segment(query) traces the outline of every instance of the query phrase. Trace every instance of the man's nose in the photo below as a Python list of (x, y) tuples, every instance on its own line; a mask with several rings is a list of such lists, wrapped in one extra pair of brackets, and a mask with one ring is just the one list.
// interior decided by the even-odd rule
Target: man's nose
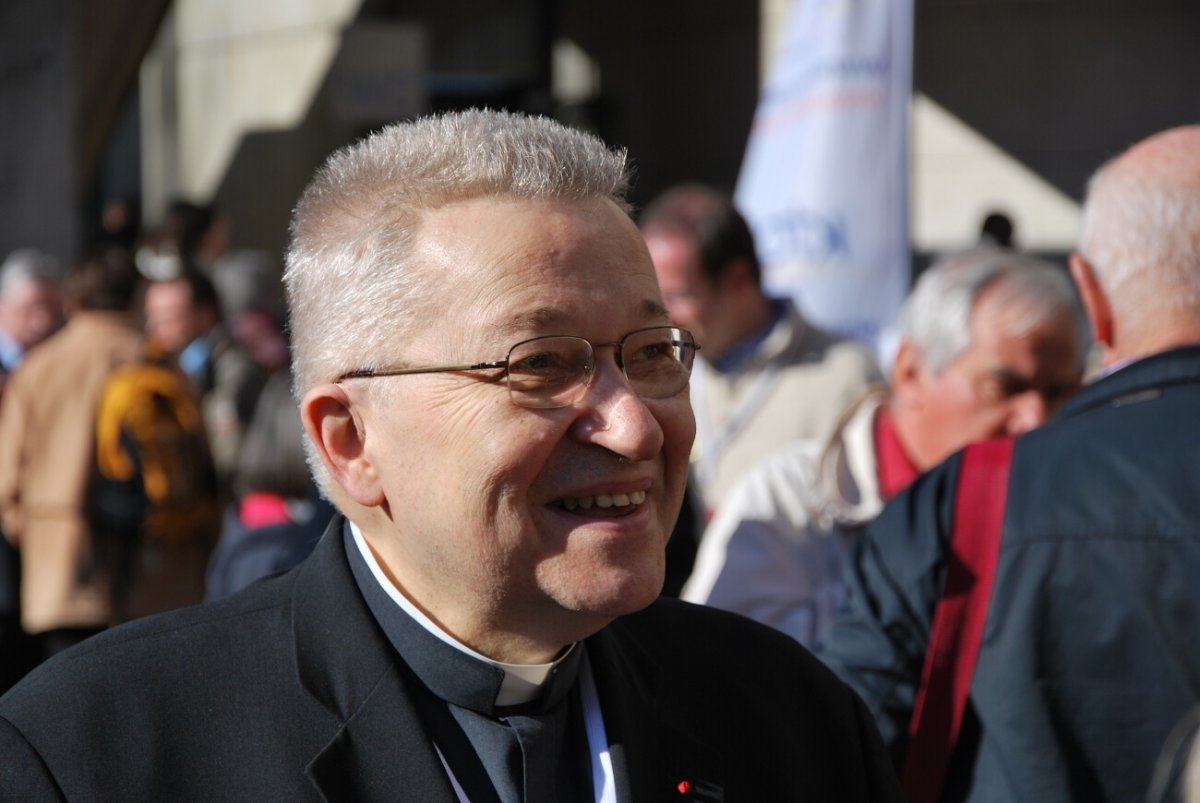
[(1017, 436), (1041, 426), (1048, 419), (1051, 408), (1042, 394), (1034, 390), (1030, 390), (1015, 397), (1011, 401), (1011, 408), (1007, 423), (1007, 434), (1011, 436)]
[(651, 459), (662, 450), (664, 439), (663, 429), (652, 411), (633, 389), (611, 354), (601, 358), (598, 354), (595, 375), (585, 394), (575, 405), (581, 414), (572, 424), (573, 436), (582, 441), (597, 444), (622, 457), (634, 461)]

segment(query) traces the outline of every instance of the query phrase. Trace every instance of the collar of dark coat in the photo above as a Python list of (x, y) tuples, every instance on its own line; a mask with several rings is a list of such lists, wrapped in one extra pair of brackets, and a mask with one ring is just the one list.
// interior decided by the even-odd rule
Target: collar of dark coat
[(1055, 418), (1072, 416), (1097, 407), (1104, 407), (1151, 400), (1159, 395), (1158, 391), (1170, 385), (1195, 383), (1200, 382), (1200, 345), (1174, 349), (1140, 359), (1106, 376), (1101, 377), (1083, 388), (1062, 406)]
[[(313, 553), (299, 570), (292, 599), (295, 658), (299, 684), (330, 712), (333, 736), (307, 767), (308, 775), (327, 800), (384, 801), (400, 797), (440, 803), (454, 803), (457, 799), (434, 748), (418, 723), (418, 714), (396, 663), (397, 655), (371, 615), (354, 582), (342, 543), (343, 516), (335, 516)], [(618, 621), (591, 637), (587, 643), (616, 775), (618, 800), (722, 800), (720, 754), (672, 723), (669, 711), (662, 710), (662, 670), (631, 631)]]

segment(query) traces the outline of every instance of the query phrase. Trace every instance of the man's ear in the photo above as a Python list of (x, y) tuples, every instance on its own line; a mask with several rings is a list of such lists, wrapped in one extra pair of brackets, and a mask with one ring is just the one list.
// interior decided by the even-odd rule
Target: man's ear
[(1083, 255), (1078, 252), (1072, 252), (1069, 257), (1070, 272), (1077, 288), (1095, 341), (1103, 346), (1107, 352), (1111, 352), (1113, 347), (1113, 318), (1110, 300), (1096, 275), (1095, 270)]
[(337, 384), (323, 384), (310, 389), (301, 402), (300, 413), (303, 425), (330, 475), (356, 503), (365, 507), (377, 506), (385, 502), (385, 495), (366, 443), (365, 425), (354, 409), (346, 390)]
[(919, 402), (922, 385), (921, 379), (924, 369), (924, 362), (918, 350), (910, 340), (902, 340), (895, 355), (890, 375), (890, 392), (899, 402), (910, 405)]

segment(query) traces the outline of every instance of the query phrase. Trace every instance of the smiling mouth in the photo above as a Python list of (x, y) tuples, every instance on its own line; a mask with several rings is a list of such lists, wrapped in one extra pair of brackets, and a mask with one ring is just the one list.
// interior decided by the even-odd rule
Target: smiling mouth
[(556, 507), (569, 512), (592, 517), (615, 517), (629, 515), (647, 500), (645, 491), (634, 491), (627, 494), (600, 494), (593, 496), (566, 497), (554, 503)]

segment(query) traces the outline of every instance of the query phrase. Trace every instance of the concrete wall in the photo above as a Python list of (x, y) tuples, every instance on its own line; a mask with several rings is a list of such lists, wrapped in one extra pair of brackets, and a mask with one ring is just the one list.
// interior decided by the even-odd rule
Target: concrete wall
[[(674, 181), (697, 179), (731, 187), (736, 178), (772, 39), (786, 19), (786, 0), (711, 4), (682, 0), (295, 0), (175, 0), (173, 14), (160, 30), (160, 46), (142, 69), (144, 204), (151, 216), (172, 194), (219, 201), (233, 217), (235, 245), (280, 249), (286, 240), (287, 215), (296, 193), (328, 151), (386, 120), (339, 109), (346, 85), (330, 75), (346, 27), (355, 21), (410, 25), (422, 34), (426, 108), (436, 110), (483, 103), (559, 114), (629, 149), (639, 167), (633, 197), (640, 204)], [(1103, 160), (1150, 131), (1200, 118), (1195, 42), (1200, 41), (1200, 5), (1189, 0), (917, 0), (915, 84), (930, 102), (914, 116), (914, 232), (921, 250), (966, 244), (986, 206), (1011, 207), (1031, 245), (1052, 250), (1067, 247), (1085, 177)], [(0, 108), (7, 123), (0, 138), (0, 250), (32, 244), (69, 256), (81, 245), (81, 200), (87, 193), (81, 141), (93, 152), (94, 132), (81, 132), (76, 31), (79, 8), (106, 9), (96, 0), (9, 0), (0, 6)], [(576, 73), (572, 94), (553, 96), (567, 83), (564, 64)]]
[[(1087, 177), (1100, 164), (1136, 140), (1163, 128), (1200, 120), (1200, 61), (1195, 57), (1200, 36), (1200, 3), (1184, 0), (919, 0), (916, 21), (915, 81), (917, 89), (985, 145), (966, 159), (961, 149), (925, 141), (926, 150), (915, 166), (914, 185), (930, 187), (914, 204), (932, 230), (917, 238), (924, 247), (948, 247), (957, 228), (967, 240), (988, 202), (1010, 207), (1027, 244), (1045, 250), (1066, 250), (1075, 239), (1074, 220), (1067, 206), (1081, 199)], [(1032, 184), (1020, 177), (1023, 170), (1044, 186), (1023, 201)], [(998, 161), (1011, 161), (1011, 170), (997, 172)], [(935, 119), (927, 134), (940, 130)]]
[(77, 188), (79, 152), (77, 146), (77, 93), (74, 3), (69, 0), (7, 0), (0, 4), (0, 29), (3, 33), (0, 49), (0, 188), (0, 257), (19, 247), (35, 247), (66, 260), (74, 258), (82, 233)]

